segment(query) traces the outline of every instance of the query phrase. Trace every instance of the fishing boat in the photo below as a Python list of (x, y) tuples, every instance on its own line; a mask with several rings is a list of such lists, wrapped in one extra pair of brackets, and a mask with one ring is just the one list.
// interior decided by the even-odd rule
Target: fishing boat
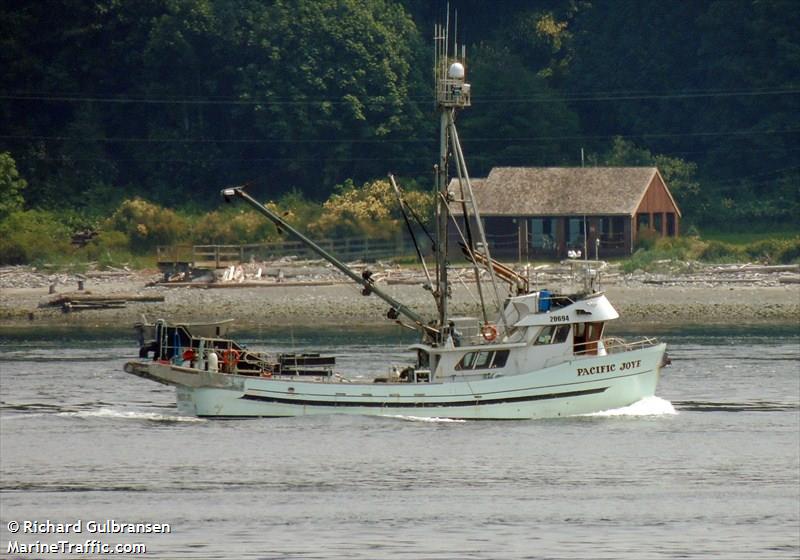
[[(433, 246), (435, 261), (430, 272), (420, 249), (419, 255), (433, 301), (429, 315), (411, 309), (384, 291), (368, 270), (356, 272), (248, 194), (242, 186), (223, 189), (222, 194), (227, 201), (243, 201), (317, 253), (362, 287), (362, 294), (382, 298), (388, 305), (387, 319), (420, 332), (419, 341), (409, 347), (415, 357), (414, 362), (380, 372), (365, 381), (337, 371), (335, 356), (307, 353), (267, 353), (251, 351), (216, 330), (160, 320), (146, 329), (153, 339), (140, 341), (140, 358), (124, 365), (127, 373), (176, 387), (178, 411), (202, 417), (285, 417), (314, 414), (349, 414), (476, 419), (529, 419), (578, 415), (625, 407), (654, 394), (666, 356), (666, 345), (650, 337), (629, 341), (604, 336), (606, 325), (620, 316), (595, 282), (586, 282), (581, 289), (566, 293), (531, 288), (528, 278), (492, 258), (473, 191), (455, 123), (457, 112), (471, 105), (471, 89), (465, 78), (464, 48), (454, 45), (451, 54), (447, 27), (435, 27), (435, 60), (436, 98), (440, 119), (440, 147), (435, 179), (436, 228)], [(452, 286), (448, 275), (448, 223), (457, 233), (465, 259), (472, 265), (481, 312), (477, 318), (452, 317), (447, 308)], [(403, 215), (408, 216), (400, 189), (390, 175)]]

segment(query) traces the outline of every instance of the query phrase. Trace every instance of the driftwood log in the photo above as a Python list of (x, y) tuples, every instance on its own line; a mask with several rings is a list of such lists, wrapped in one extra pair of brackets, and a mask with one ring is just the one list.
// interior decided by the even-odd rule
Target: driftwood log
[(128, 302), (163, 302), (165, 298), (161, 295), (116, 294), (103, 296), (86, 293), (80, 294), (63, 294), (41, 303), (38, 307), (61, 307), (64, 312), (76, 311), (88, 309), (101, 309), (124, 308)]

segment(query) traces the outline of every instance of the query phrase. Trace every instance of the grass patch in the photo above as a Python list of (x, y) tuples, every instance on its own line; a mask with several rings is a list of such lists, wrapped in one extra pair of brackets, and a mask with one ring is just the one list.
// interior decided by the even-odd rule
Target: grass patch
[(622, 262), (622, 270), (628, 273), (638, 270), (653, 272), (683, 272), (691, 270), (695, 262), (714, 264), (722, 264), (748, 262), (755, 262), (768, 265), (800, 263), (800, 235), (788, 236), (779, 235), (766, 237), (758, 236), (753, 240), (743, 243), (736, 243), (714, 239), (701, 239), (692, 237), (670, 238), (659, 239), (648, 249), (639, 249), (628, 259)]
[(800, 235), (800, 231), (796, 230), (786, 230), (784, 231), (760, 232), (735, 232), (713, 231), (704, 231), (702, 235), (703, 239), (710, 241), (717, 241), (737, 245), (745, 245), (759, 241), (776, 240), (790, 240)]

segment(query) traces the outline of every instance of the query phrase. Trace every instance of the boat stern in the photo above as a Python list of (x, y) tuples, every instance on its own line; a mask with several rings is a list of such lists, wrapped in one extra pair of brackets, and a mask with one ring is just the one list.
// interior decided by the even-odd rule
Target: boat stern
[(210, 387), (224, 389), (230, 389), (243, 391), (243, 383), (238, 376), (206, 371), (175, 365), (167, 361), (132, 361), (125, 364), (123, 371), (141, 378), (167, 385), (191, 388)]

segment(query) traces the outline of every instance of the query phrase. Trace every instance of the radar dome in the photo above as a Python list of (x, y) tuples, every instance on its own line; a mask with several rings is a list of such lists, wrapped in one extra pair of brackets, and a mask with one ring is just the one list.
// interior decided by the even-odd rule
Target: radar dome
[(465, 76), (465, 70), (463, 65), (459, 62), (455, 62), (451, 64), (448, 70), (448, 78), (453, 79), (458, 79), (463, 80)]

